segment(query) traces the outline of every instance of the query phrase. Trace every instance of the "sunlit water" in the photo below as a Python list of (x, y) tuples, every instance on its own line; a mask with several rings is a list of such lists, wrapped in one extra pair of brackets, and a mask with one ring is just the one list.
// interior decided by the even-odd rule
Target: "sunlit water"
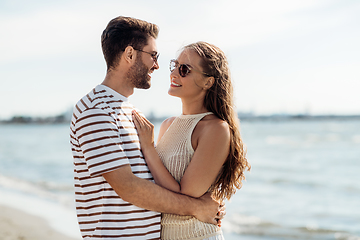
[[(242, 136), (248, 150), (248, 159), (252, 166), (252, 171), (246, 174), (247, 179), (243, 186), (227, 204), (227, 215), (223, 222), (223, 230), (227, 239), (268, 239), (360, 239), (360, 121), (268, 121), (242, 122), (241, 127)], [(79, 237), (75, 215), (73, 193), (73, 170), (71, 153), (69, 143), (69, 125), (0, 125), (0, 203), (18, 207), (48, 218), (62, 231), (68, 231), (68, 235)], [(67, 226), (71, 225), (71, 233)]]

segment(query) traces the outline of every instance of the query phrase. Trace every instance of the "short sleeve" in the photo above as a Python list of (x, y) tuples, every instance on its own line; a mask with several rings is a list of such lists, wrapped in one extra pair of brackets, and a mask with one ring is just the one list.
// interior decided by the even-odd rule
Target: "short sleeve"
[(91, 177), (98, 176), (117, 169), (122, 166), (130, 163), (122, 147), (122, 143), (118, 127), (114, 119), (103, 110), (95, 108), (84, 110), (76, 121), (74, 129), (75, 129), (75, 133), (79, 142), (80, 148), (84, 156)]

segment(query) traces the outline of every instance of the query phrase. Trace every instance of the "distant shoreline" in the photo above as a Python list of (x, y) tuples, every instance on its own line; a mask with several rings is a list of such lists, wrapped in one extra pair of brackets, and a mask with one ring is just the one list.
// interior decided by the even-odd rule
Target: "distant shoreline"
[[(332, 114), (326, 115), (318, 115), (296, 114), (293, 115), (289, 114), (284, 114), (262, 115), (258, 115), (239, 113), (238, 116), (241, 121), (292, 121), (296, 120), (300, 121), (319, 120), (360, 120), (360, 115), (336, 115)], [(0, 120), (0, 124), (4, 125), (7, 124), (36, 124), (34, 125), (43, 124), (69, 124), (71, 120), (65, 113), (61, 115), (46, 117), (42, 117), (20, 116), (15, 116), (7, 120)], [(169, 116), (157, 117), (152, 114), (149, 115), (148, 118), (151, 122), (156, 123), (164, 121)]]

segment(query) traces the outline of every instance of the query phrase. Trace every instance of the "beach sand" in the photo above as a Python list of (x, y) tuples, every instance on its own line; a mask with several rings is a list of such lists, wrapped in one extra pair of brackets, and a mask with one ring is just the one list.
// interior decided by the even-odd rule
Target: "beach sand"
[(19, 210), (6, 206), (0, 205), (0, 239), (3, 240), (61, 240), (80, 240), (78, 239), (72, 238), (62, 234), (52, 229), (47, 222), (43, 219), (36, 216), (31, 215)]

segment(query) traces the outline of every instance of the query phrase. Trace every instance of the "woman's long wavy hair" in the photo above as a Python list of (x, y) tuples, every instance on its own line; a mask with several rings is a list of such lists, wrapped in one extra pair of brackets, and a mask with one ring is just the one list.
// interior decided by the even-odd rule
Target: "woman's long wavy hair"
[(246, 158), (246, 151), (240, 135), (239, 120), (236, 112), (234, 108), (233, 93), (233, 88), (227, 58), (221, 49), (211, 44), (204, 42), (197, 42), (186, 46), (183, 48), (195, 51), (202, 59), (202, 67), (204, 72), (210, 76), (213, 76), (215, 80), (213, 85), (207, 92), (204, 101), (204, 106), (218, 117), (228, 123), (231, 135), (230, 144), (230, 152), (212, 188), (214, 197), (219, 200), (229, 199), (236, 191), (242, 187), (242, 182), (245, 178), (244, 171), (252, 169)]

